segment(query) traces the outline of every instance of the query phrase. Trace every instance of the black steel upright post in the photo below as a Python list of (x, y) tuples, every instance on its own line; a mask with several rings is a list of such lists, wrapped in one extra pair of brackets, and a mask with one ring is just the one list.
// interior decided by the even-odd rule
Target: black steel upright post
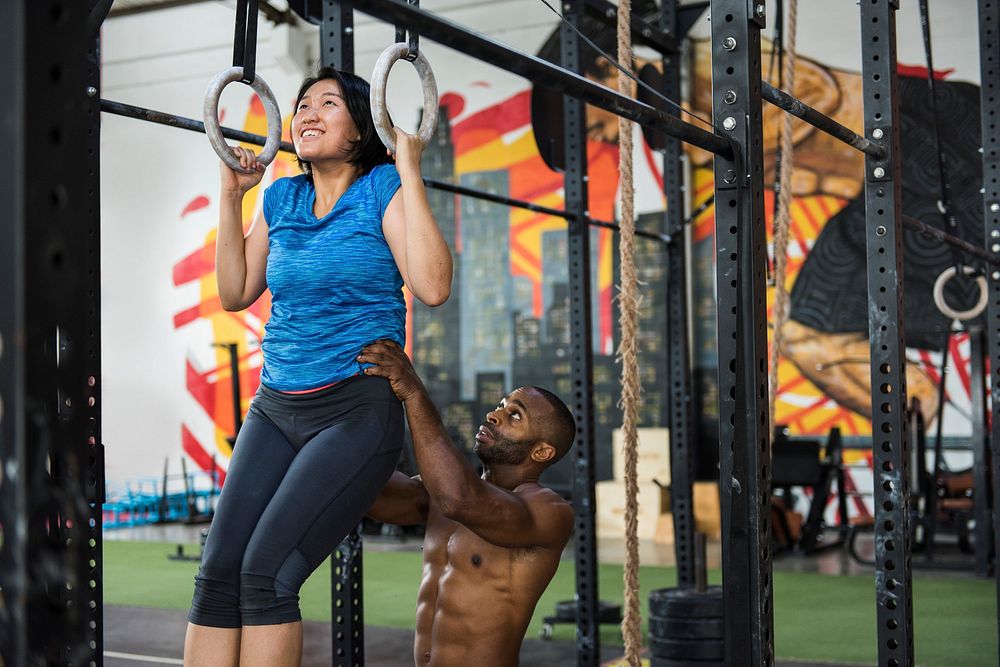
[(91, 658), (97, 665), (103, 664), (104, 645), (103, 618), (103, 507), (105, 500), (105, 465), (102, 435), (101, 370), (101, 288), (100, 135), (101, 45), (99, 28), (110, 9), (110, 4), (104, 0), (89, 0), (90, 16), (85, 26), (95, 32), (84, 35), (86, 96), (82, 101), (86, 130), (80, 137), (85, 146), (85, 169), (75, 176), (82, 182), (80, 194), (86, 189), (87, 196), (86, 205), (77, 213), (84, 219), (77, 237), (83, 254), (82, 289), (85, 294), (79, 315), (84, 319), (79, 332), (81, 362), (85, 383), (80, 426), (87, 440), (80, 440), (84, 494), (89, 507), (88, 540), (83, 549), (87, 555), (78, 565), (86, 574), (87, 598), (84, 612)]
[(973, 468), (975, 536), (975, 571), (978, 576), (990, 576), (993, 545), (992, 505), (991, 499), (989, 449), (985, 379), (986, 362), (985, 351), (985, 333), (981, 326), (973, 326), (969, 328), (970, 342), (970, 390), (972, 433)]
[(102, 664), (101, 517), (103, 478), (99, 439), (100, 298), (99, 287), (99, 160), (98, 58), (94, 36), (88, 33), (90, 3), (59, 0), (43, 3), (13, 0), (0, 7), (0, 30), (5, 58), (0, 123), (8, 153), (0, 182), (9, 210), (0, 226), (0, 271), (4, 277), (0, 307), (0, 520), (2, 535), (0, 542), (0, 662), (9, 666)]
[[(332, 647), (333, 664), (337, 667), (352, 667), (364, 664), (363, 572), (363, 543), (359, 526), (348, 535), (335, 551), (331, 559), (332, 577)], [(322, 65), (354, 73), (353, 10), (349, 5), (333, 0), (322, 0), (322, 22), (320, 26), (320, 60)]]
[[(1000, 259), (1000, 122), (1000, 100), (996, 83), (1000, 78), (1000, 0), (979, 0), (979, 18), (981, 119), (983, 167), (984, 223), (984, 244), (994, 257)], [(987, 313), (985, 354), (990, 363), (989, 385), (992, 420), (987, 439), (991, 454), (991, 488), (994, 510), (992, 515), (994, 539), (993, 549), (997, 591), (998, 644), (1000, 644), (1000, 565), (997, 561), (1000, 557), (1000, 481), (1000, 271), (990, 269), (987, 274), (989, 295)]]
[[(568, 248), (570, 305), (572, 404), (577, 426), (574, 456), (573, 501), (576, 519), (575, 534), (575, 573), (577, 597), (577, 667), (597, 667), (600, 653), (599, 636), (595, 500), (593, 385), (593, 366), (590, 240), (587, 176), (586, 128), (585, 107), (578, 99), (566, 96), (564, 100), (565, 180), (565, 208), (577, 216), (568, 225)], [(579, 36), (565, 23), (561, 28), (561, 58), (563, 67), (573, 72), (582, 72), (583, 65)], [(563, 15), (570, 24), (577, 26), (585, 10), (581, 0), (566, 0), (563, 4)]]
[[(692, 400), (693, 394), (690, 364), (690, 343), (687, 292), (687, 240), (685, 224), (684, 191), (685, 174), (682, 145), (678, 139), (666, 135), (663, 150), (663, 190), (667, 202), (666, 217), (666, 232), (673, 240), (667, 247), (667, 323), (669, 419), (669, 438), (671, 477), (671, 511), (673, 516), (678, 587), (694, 587), (697, 580), (694, 552), (693, 471), (695, 437)], [(668, 99), (681, 100), (681, 53), (664, 54), (662, 63), (664, 76), (663, 93)], [(678, 39), (677, 0), (662, 0), (660, 28), (669, 36)]]
[(763, 161), (760, 34), (765, 18), (765, 3), (742, 0), (713, 0), (711, 7), (712, 24), (713, 122), (734, 142), (734, 160), (716, 156), (714, 164), (717, 265), (719, 376), (720, 492), (722, 515), (726, 663), (732, 665), (773, 665), (773, 629), (770, 538), (770, 468), (766, 318), (766, 235), (763, 201)]
[(886, 152), (884, 160), (866, 156), (865, 183), (868, 303), (871, 356), (872, 437), (874, 477), (875, 539), (878, 664), (909, 667), (914, 664), (912, 614), (911, 539), (909, 524), (908, 428), (903, 311), (904, 275), (902, 243), (899, 97), (897, 92), (895, 0), (866, 0), (860, 3), (865, 137), (885, 142)]
[(20, 667), (27, 664), (28, 647), (27, 640), (28, 618), (27, 591), (28, 546), (27, 537), (27, 488), (25, 440), (26, 393), (25, 380), (25, 362), (26, 342), (21, 334), (25, 329), (26, 278), (24, 260), (24, 246), (27, 221), (27, 179), (25, 165), (28, 158), (28, 109), (26, 79), (30, 73), (26, 22), (29, 0), (0, 3), (0, 60), (6, 64), (0, 70), (0, 88), (7, 92), (0, 98), (0, 137), (9, 156), (0, 162), (0, 196), (6, 203), (6, 213), (0, 221), (0, 318), (0, 468), (4, 473), (0, 478), (0, 634), (0, 664)]
[(320, 59), (322, 66), (328, 66), (343, 71), (354, 73), (353, 9), (350, 5), (334, 0), (322, 0), (322, 22), (320, 28)]

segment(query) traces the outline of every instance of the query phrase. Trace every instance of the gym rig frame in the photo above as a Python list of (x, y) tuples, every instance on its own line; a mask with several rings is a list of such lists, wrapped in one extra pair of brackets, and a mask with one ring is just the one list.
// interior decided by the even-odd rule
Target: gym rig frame
[[(712, 0), (713, 112), (720, 129), (715, 135), (582, 78), (578, 36), (563, 26), (561, 69), (396, 0), (356, 0), (354, 8), (527, 78), (545, 83), (565, 94), (565, 211), (554, 211), (568, 221), (573, 396), (569, 397), (578, 423), (575, 458), (577, 665), (596, 666), (599, 654), (595, 527), (589, 226), (595, 224), (587, 210), (584, 101), (615, 112), (668, 135), (662, 156), (667, 201), (683, 201), (683, 140), (715, 153), (720, 419), (720, 473), (727, 664), (772, 665), (773, 655), (765, 291), (766, 241), (763, 207), (762, 102), (765, 98), (866, 153), (865, 184), (872, 381), (878, 665), (902, 667), (914, 665), (908, 493), (905, 364), (901, 315), (903, 286), (898, 107), (895, 66), (895, 0), (861, 0), (864, 137), (837, 134), (831, 120), (761, 82), (760, 42), (766, 7), (755, 0)], [(0, 235), (0, 468), (0, 657), (5, 665), (99, 665), (103, 663), (102, 541), (103, 455), (100, 433), (100, 58), (98, 34), (111, 0), (16, 0), (0, 4), (0, 51), (11, 66), (0, 69), (0, 118), (11, 158), (0, 163), (0, 190), (10, 207)], [(683, 206), (670, 206), (657, 236), (669, 245), (668, 322), (671, 453), (679, 586), (696, 582), (690, 460), (694, 445)], [(1000, 51), (1000, 0), (979, 0), (985, 245), (974, 254), (1000, 265), (1000, 132), (997, 128)], [(364, 664), (360, 541), (355, 533), (338, 548), (334, 564), (334, 664)], [(1000, 497), (1000, 441), (1000, 272), (991, 267), (987, 276), (990, 297), (985, 343), (992, 370), (992, 428), (978, 428), (980, 460), (992, 460), (992, 498)], [(306, 2), (320, 28), (322, 64), (353, 70), (353, 8), (334, 0)], [(680, 99), (679, 13), (675, 0), (664, 0), (658, 25), (640, 24), (634, 36), (662, 53), (667, 97)], [(572, 23), (585, 11), (606, 11), (605, 0), (565, 0), (563, 14)], [(1000, 516), (993, 512), (993, 535), (1000, 535)], [(936, 232), (942, 242), (959, 245), (955, 238)], [(487, 196), (462, 188), (463, 196)]]

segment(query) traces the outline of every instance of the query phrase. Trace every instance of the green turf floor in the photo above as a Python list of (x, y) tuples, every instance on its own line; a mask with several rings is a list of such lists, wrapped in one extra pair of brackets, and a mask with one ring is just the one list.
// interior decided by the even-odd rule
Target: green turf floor
[[(778, 658), (866, 664), (875, 664), (875, 620), (873, 577), (788, 573), (774, 573), (775, 644)], [(914, 621), (917, 664), (926, 667), (977, 667), (998, 664), (997, 639), (996, 588), (993, 580), (943, 577), (917, 571), (914, 586)], [(189, 605), (196, 563), (167, 560), (175, 546), (161, 543), (105, 541), (104, 596), (106, 604), (186, 609)], [(415, 597), (422, 568), (419, 552), (366, 552), (364, 560), (364, 603), (366, 623), (375, 626), (412, 628)], [(304, 616), (310, 620), (330, 620), (330, 567), (325, 563), (303, 587), (301, 603)], [(538, 606), (528, 634), (536, 637), (544, 615), (551, 614), (556, 601), (574, 598), (573, 563), (564, 561)], [(599, 569), (600, 598), (620, 602), (622, 598), (622, 567), (602, 564)], [(643, 567), (640, 574), (643, 600), (650, 589), (675, 585), (674, 568)], [(622, 643), (616, 627), (602, 626), (602, 642)], [(554, 640), (573, 640), (572, 625), (556, 625)]]

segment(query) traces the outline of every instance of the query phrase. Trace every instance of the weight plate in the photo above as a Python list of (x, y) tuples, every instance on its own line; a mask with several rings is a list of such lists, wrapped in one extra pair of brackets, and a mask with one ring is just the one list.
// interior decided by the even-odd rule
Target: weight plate
[(651, 654), (658, 657), (689, 660), (724, 660), (724, 645), (722, 639), (681, 640), (669, 639), (665, 640), (651, 639), (649, 643)]
[(724, 622), (722, 618), (686, 618), (649, 616), (649, 635), (651, 639), (701, 639), (705, 638), (720, 639), (724, 638)]
[(649, 597), (649, 609), (651, 615), (660, 617), (703, 618), (723, 618), (724, 603), (721, 586), (712, 586), (703, 592), (699, 592), (694, 589), (680, 588), (665, 588), (651, 591)]

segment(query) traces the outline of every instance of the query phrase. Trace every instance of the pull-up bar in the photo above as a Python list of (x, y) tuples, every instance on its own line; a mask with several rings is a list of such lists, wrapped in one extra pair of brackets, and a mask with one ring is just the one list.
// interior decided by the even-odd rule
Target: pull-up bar
[[(107, 113), (201, 133), (205, 133), (204, 123), (193, 119), (101, 98), (101, 110)], [(568, 221), (577, 221), (579, 216), (567, 211), (543, 206), (530, 202), (494, 194), (424, 177), (424, 184), (430, 188), (536, 212), (562, 218)], [(263, 136), (220, 126), (221, 133), (226, 138), (258, 146), (264, 146), (267, 138)], [(637, 229), (635, 235), (667, 243), (671, 242), (671, 236), (659, 232)], [(591, 218), (587, 218), (585, 222), (590, 225), (619, 231), (618, 224)], [(294, 154), (294, 147), (289, 142), (281, 142), (278, 150)]]
[(773, 86), (766, 81), (762, 81), (762, 98), (772, 104), (797, 117), (834, 138), (878, 160), (885, 159), (885, 151), (884, 147), (858, 134), (819, 111), (813, 108), (791, 95)]

